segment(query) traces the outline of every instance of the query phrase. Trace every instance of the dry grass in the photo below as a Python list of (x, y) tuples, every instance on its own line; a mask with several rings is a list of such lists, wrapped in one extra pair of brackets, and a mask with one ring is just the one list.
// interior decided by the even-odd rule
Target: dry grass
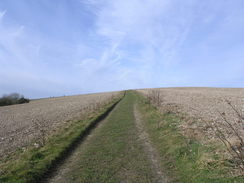
[(103, 104), (108, 103), (113, 97), (117, 96), (121, 92), (112, 92), (108, 93), (104, 93), (72, 96), (34, 100), (27, 104), (25, 104), (10, 106), (0, 107), (0, 156), (3, 157), (15, 151), (19, 148), (23, 149), (27, 146), (32, 145), (43, 145), (45, 142), (45, 136), (53, 133), (61, 127), (69, 125), (69, 121), (77, 119), (81, 119), (85, 117), (89, 113), (97, 109)]
[[(156, 90), (161, 92), (158, 94), (161, 98), (161, 105), (156, 104), (161, 112), (172, 112), (181, 114), (184, 119), (179, 126), (179, 128), (183, 135), (186, 136), (190, 139), (196, 139), (203, 144), (215, 144), (222, 140), (218, 137), (223, 137), (230, 143), (231, 147), (227, 147), (226, 150), (220, 149), (216, 153), (224, 155), (227, 159), (231, 157), (227, 150), (238, 146), (241, 142), (240, 139), (244, 139), (244, 124), (242, 119), (241, 121), (239, 115), (243, 116), (244, 112), (244, 89), (240, 88), (239, 89), (227, 88), (162, 88)], [(137, 90), (145, 96), (151, 95), (153, 89), (146, 89), (142, 90)], [(240, 137), (236, 136), (237, 131)], [(220, 136), (220, 132), (224, 132)], [(240, 151), (240, 154), (244, 151)], [(243, 146), (239, 148), (244, 148)]]

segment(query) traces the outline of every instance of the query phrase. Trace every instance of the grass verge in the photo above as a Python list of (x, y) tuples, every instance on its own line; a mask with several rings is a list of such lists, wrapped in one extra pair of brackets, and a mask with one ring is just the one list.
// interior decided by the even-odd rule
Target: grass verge
[(20, 183), (37, 182), (64, 157), (68, 154), (85, 135), (95, 126), (97, 122), (103, 119), (108, 113), (119, 101), (121, 98), (120, 96), (104, 106), (98, 111), (91, 114), (84, 120), (71, 122), (73, 123), (60, 131), (55, 135), (51, 136), (43, 147), (37, 148), (32, 147), (23, 152), (20, 151), (15, 153), (14, 157), (10, 157), (9, 159), (2, 160), (0, 166), (1, 171), (0, 178), (0, 182), (9, 183)]
[(233, 177), (230, 173), (233, 167), (231, 163), (226, 161), (222, 161), (221, 155), (214, 154), (214, 149), (219, 147), (209, 145), (209, 146), (200, 144), (197, 140), (193, 139), (188, 139), (181, 134), (179, 130), (178, 126), (183, 119), (178, 115), (173, 113), (169, 113), (161, 114), (156, 108), (149, 104), (146, 98), (137, 93), (137, 97), (139, 104), (139, 108), (144, 118), (144, 122), (149, 134), (153, 144), (155, 145), (159, 152), (162, 159), (162, 163), (168, 172), (170, 177), (175, 177), (175, 182), (190, 183), (244, 183), (244, 176), (237, 177)]

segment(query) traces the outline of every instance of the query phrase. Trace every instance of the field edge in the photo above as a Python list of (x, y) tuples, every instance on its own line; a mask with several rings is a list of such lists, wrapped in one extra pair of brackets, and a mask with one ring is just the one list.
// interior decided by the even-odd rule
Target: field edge
[(67, 128), (62, 129), (59, 133), (54, 135), (49, 138), (44, 146), (39, 148), (29, 148), (24, 152), (20, 152), (20, 155), (18, 155), (18, 159), (11, 161), (11, 159), (3, 164), (1, 166), (0, 182), (9, 183), (20, 183), (39, 182), (43, 180), (43, 177), (47, 177), (53, 170), (57, 164), (61, 162), (64, 158), (70, 154), (77, 145), (96, 125), (99, 122), (106, 117), (111, 110), (121, 101), (124, 96), (125, 95), (121, 94), (120, 95), (107, 104), (101, 107), (101, 109), (88, 115), (88, 116), (85, 120), (72, 121), (72, 125)]
[[(225, 166), (222, 162), (218, 162), (218, 157), (210, 153), (212, 149), (217, 147), (203, 145), (194, 139), (188, 139), (182, 135), (178, 129), (179, 122), (183, 120), (179, 114), (173, 113), (160, 113), (157, 108), (150, 104), (147, 100), (143, 95), (136, 91), (134, 92), (137, 96), (137, 100), (139, 109), (143, 115), (144, 124), (148, 132), (152, 142), (160, 153), (162, 166), (166, 168), (169, 177), (174, 177), (174, 182), (193, 183), (203, 183), (207, 182), (220, 183), (242, 183), (244, 178), (243, 176), (237, 177), (231, 177), (227, 171), (231, 169), (231, 165), (226, 162)], [(201, 162), (205, 154), (212, 156), (212, 158), (216, 160), (205, 166), (201, 166)]]

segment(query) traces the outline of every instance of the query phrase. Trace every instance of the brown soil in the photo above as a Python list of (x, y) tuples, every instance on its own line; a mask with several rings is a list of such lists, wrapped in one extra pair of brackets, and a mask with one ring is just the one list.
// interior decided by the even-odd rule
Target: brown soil
[(105, 93), (82, 95), (53, 98), (34, 100), (33, 99), (30, 103), (10, 106), (0, 107), (0, 156), (3, 157), (11, 153), (16, 151), (17, 148), (25, 149), (28, 145), (38, 145), (37, 143), (42, 135), (40, 129), (41, 127), (45, 134), (45, 136), (56, 132), (60, 127), (69, 125), (71, 120), (82, 119), (86, 114), (96, 110), (97, 107), (109, 101), (113, 97), (119, 94), (119, 92), (111, 92), (109, 93)]

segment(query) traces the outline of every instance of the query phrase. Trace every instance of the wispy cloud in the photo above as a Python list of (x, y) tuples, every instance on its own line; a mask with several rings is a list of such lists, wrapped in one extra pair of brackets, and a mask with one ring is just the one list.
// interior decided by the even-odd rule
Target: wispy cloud
[(6, 12), (6, 10), (2, 11), (0, 9), (0, 22), (1, 20), (5, 14)]
[[(9, 25), (4, 22), (8, 15), (5, 10), (0, 13), (0, 74), (0, 93), (18, 92), (30, 95), (32, 97), (55, 95), (59, 95), (58, 91), (57, 93), (58, 88), (61, 89), (63, 84), (57, 81), (56, 82), (54, 77), (46, 77), (43, 73), (45, 72), (42, 67), (43, 65), (41, 60), (40, 62), (40, 52), (42, 41), (37, 37), (33, 34), (27, 31), (24, 25), (12, 24)], [(52, 85), (57, 88), (49, 88), (48, 85)], [(49, 70), (45, 73), (48, 74)]]
[[(177, 52), (186, 38), (193, 21), (195, 12), (189, 11), (190, 8), (196, 4), (196, 2), (186, 4), (178, 5), (178, 1), (163, 1), (155, 0), (142, 2), (138, 0), (127, 1), (119, 0), (117, 1), (103, 1), (103, 5), (102, 8), (97, 10), (96, 13), (97, 17), (95, 33), (103, 37), (107, 43), (105, 53), (111, 55), (106, 59), (109, 63), (109, 59), (119, 52), (125, 53), (118, 60), (120, 68), (119, 73), (121, 69), (127, 70), (125, 72), (125, 77), (128, 85), (134, 86), (138, 84), (138, 87), (150, 85), (150, 83), (156, 83), (155, 78), (155, 67), (159, 68), (163, 71), (173, 65), (176, 60), (174, 57), (177, 56)], [(99, 1), (92, 1), (93, 5), (98, 5), (95, 3), (102, 3)], [(162, 81), (159, 74), (158, 82)]]
[(196, 85), (213, 86), (243, 86), (244, 75), (242, 71), (244, 67), (244, 54), (243, 49), (244, 36), (243, 13), (244, 2), (240, 0), (233, 1), (229, 0), (204, 1), (192, 0), (187, 1), (175, 0), (147, 0), (143, 1), (139, 0), (72, 0), (68, 1), (62, 0), (55, 2), (46, 0), (32, 2), (25, 0), (18, 2), (14, 0), (1, 0), (0, 5), (0, 94), (17, 90), (32, 97), (115, 90), (131, 88)]

